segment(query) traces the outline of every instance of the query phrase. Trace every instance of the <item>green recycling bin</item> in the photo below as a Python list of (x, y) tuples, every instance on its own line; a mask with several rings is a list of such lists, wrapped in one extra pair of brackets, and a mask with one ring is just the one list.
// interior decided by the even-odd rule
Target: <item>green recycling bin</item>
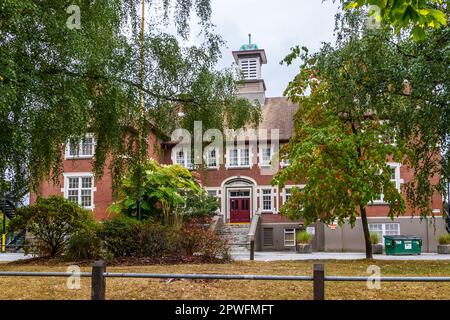
[(385, 244), (385, 251), (386, 255), (421, 255), (422, 240), (419, 236), (396, 235), (390, 235), (388, 236), (384, 236)]

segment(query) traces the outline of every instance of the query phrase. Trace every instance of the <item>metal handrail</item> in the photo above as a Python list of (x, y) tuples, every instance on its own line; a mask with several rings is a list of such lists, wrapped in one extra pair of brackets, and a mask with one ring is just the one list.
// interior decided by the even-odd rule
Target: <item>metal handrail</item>
[[(146, 273), (126, 273), (104, 272), (102, 276), (112, 278), (142, 278), (165, 279), (205, 279), (228, 280), (264, 280), (287, 281), (312, 281), (314, 277), (310, 276), (264, 275), (244, 274), (168, 274)], [(78, 275), (82, 277), (92, 277), (92, 272), (82, 272), (78, 273), (70, 272), (44, 272), (0, 271), (0, 276), (9, 276), (16, 277), (20, 276), (27, 277), (69, 277), (74, 275)], [(380, 277), (376, 279), (382, 282), (450, 282), (450, 277), (391, 277)], [(325, 281), (363, 282), (373, 280), (373, 277), (361, 276), (324, 276)]]
[(136, 278), (159, 279), (203, 279), (226, 280), (255, 280), (278, 281), (313, 281), (313, 300), (325, 300), (325, 281), (360, 281), (401, 282), (450, 282), (450, 277), (376, 277), (376, 278), (365, 276), (325, 276), (324, 264), (313, 264), (313, 276), (263, 275), (225, 274), (166, 274), (144, 273), (128, 273), (106, 272), (106, 264), (104, 261), (97, 261), (93, 263), (92, 272), (30, 272), (0, 271), (0, 276), (41, 277), (70, 277), (74, 276), (87, 277), (91, 277), (91, 300), (105, 300), (106, 290), (106, 278)]

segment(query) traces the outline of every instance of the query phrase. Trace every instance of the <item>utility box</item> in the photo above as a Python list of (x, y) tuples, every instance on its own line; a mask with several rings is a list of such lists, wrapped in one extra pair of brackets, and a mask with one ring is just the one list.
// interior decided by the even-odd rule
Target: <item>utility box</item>
[(417, 236), (395, 235), (390, 235), (388, 236), (384, 236), (385, 242), (385, 251), (386, 255), (421, 255), (422, 239)]

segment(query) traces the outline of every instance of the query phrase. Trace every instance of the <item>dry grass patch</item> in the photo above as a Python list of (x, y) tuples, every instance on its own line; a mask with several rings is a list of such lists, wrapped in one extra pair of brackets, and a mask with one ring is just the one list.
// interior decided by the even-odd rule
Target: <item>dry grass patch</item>
[[(152, 279), (127, 279), (109, 278), (107, 282), (107, 299), (282, 299), (312, 299), (312, 282), (274, 281), (205, 280), (178, 280), (172, 281)], [(235, 262), (227, 264), (150, 265), (134, 266), (118, 266), (108, 267), (108, 272), (184, 273), (260, 274), (275, 275), (311, 275), (313, 261), (280, 262)], [(326, 282), (326, 299), (450, 299), (450, 283), (381, 283), (381, 290), (368, 290), (365, 283), (347, 282)], [(367, 276), (366, 270), (369, 265), (375, 264), (381, 268), (382, 276), (450, 276), (450, 263), (446, 261), (325, 261), (326, 275)], [(65, 278), (36, 278), (0, 277), (0, 286), (5, 297), (12, 299), (90, 299), (90, 278), (82, 278), (80, 290), (67, 290)], [(67, 264), (50, 265), (22, 264), (0, 264), (0, 271), (66, 271)], [(81, 271), (90, 271), (90, 267), (82, 266)]]

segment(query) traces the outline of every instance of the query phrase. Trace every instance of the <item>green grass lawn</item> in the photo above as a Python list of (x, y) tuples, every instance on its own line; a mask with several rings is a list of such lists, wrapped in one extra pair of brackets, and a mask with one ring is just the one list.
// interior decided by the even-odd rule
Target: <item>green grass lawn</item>
[[(219, 280), (178, 280), (174, 281), (139, 279), (114, 279), (107, 279), (106, 299), (283, 299), (312, 299), (312, 282), (279, 281)], [(224, 264), (113, 266), (106, 268), (112, 272), (186, 273), (260, 274), (271, 275), (312, 275), (313, 261), (301, 261), (281, 262), (235, 262)], [(326, 299), (450, 299), (450, 283), (381, 283), (381, 290), (368, 290), (365, 282), (326, 282)], [(66, 278), (34, 278), (0, 277), (0, 286), (3, 299), (90, 299), (90, 278), (82, 278), (80, 290), (67, 290)], [(324, 262), (326, 275), (367, 276), (367, 266), (376, 265), (381, 268), (381, 276), (450, 276), (450, 263), (446, 261), (328, 261)], [(0, 264), (0, 271), (66, 271), (69, 264), (49, 264), (38, 262), (30, 264), (18, 263)], [(90, 267), (86, 265), (81, 267), (81, 271), (90, 271)]]

